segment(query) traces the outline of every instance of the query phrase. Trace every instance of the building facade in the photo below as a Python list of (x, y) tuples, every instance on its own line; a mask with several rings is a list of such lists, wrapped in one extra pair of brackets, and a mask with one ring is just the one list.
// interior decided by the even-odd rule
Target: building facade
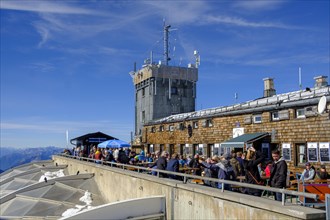
[[(270, 157), (271, 151), (276, 148), (281, 150), (290, 167), (303, 165), (308, 161), (317, 164), (330, 162), (330, 115), (329, 111), (330, 89), (325, 76), (315, 77), (316, 82), (314, 88), (276, 95), (272, 78), (264, 79), (265, 84), (264, 97), (251, 101), (230, 106), (208, 109), (187, 113), (173, 115), (149, 122), (144, 127), (142, 131), (142, 141), (146, 151), (166, 150), (171, 153), (176, 152), (188, 156), (197, 153), (207, 156), (219, 155), (232, 150), (243, 151), (252, 144), (256, 149), (263, 150)], [(324, 110), (319, 112), (320, 108)]]
[(141, 69), (136, 71), (136, 66), (134, 67), (134, 71), (130, 72), (135, 88), (135, 124), (133, 146), (141, 147), (142, 135), (142, 129), (145, 124), (157, 119), (166, 117), (171, 115), (195, 111), (196, 89), (196, 83), (198, 79), (198, 66), (200, 62), (200, 57), (198, 52), (194, 50), (195, 64), (188, 64), (188, 67), (174, 66), (170, 66), (168, 62), (172, 59), (169, 56), (169, 34), (171, 26), (164, 23), (163, 32), (164, 48), (163, 61), (159, 61), (158, 64), (153, 62), (153, 58), (152, 51), (150, 58), (146, 59), (144, 64)]

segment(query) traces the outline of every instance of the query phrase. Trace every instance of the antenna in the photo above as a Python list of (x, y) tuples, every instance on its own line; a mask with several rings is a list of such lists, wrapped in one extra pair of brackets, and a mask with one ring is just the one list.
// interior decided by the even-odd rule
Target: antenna
[(325, 112), (326, 110), (327, 105), (327, 101), (326, 96), (322, 96), (319, 101), (318, 106), (318, 113), (321, 114)]
[(169, 30), (171, 26), (172, 25), (166, 25), (164, 20), (164, 61), (165, 65), (168, 65), (168, 61), (170, 60), (169, 56), (168, 41)]
[(302, 85), (301, 72), (301, 67), (299, 67), (299, 87), (301, 91), (302, 89)]
[(200, 64), (200, 56), (198, 51), (196, 49), (194, 52), (195, 60), (196, 65), (195, 63), (195, 65), (197, 69)]
[(68, 148), (69, 141), (69, 137), (68, 130), (66, 130), (66, 148)]

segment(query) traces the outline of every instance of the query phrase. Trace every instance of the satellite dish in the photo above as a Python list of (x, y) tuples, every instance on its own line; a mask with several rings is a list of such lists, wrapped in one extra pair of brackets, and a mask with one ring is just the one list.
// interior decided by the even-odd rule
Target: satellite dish
[(318, 113), (321, 114), (326, 110), (327, 101), (326, 96), (322, 96), (319, 101), (318, 106)]

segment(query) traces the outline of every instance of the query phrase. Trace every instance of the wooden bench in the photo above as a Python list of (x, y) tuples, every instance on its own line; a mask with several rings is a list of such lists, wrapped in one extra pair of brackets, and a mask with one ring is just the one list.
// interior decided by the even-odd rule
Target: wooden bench
[(330, 179), (326, 180), (316, 179), (303, 182), (305, 181), (298, 181), (298, 191), (311, 193), (319, 195), (319, 197), (317, 201), (311, 199), (307, 199), (303, 197), (299, 197), (299, 202), (300, 202), (305, 205), (318, 206), (325, 206), (325, 199), (326, 195), (324, 194), (330, 194)]
[(204, 185), (204, 184), (203, 180), (199, 179), (192, 179), (191, 182), (192, 183), (203, 185)]

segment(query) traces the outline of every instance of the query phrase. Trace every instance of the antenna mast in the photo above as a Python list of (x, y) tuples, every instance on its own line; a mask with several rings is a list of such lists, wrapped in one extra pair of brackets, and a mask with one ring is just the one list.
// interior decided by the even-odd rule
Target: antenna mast
[(301, 91), (302, 89), (302, 85), (301, 72), (301, 67), (299, 67), (299, 85)]
[(164, 61), (165, 65), (168, 65), (168, 61), (170, 60), (169, 55), (168, 42), (169, 40), (168, 41), (169, 35), (168, 37), (169, 33), (169, 30), (171, 26), (172, 25), (166, 25), (164, 20)]
[(69, 140), (69, 133), (67, 129), (66, 131), (66, 147), (68, 150)]

